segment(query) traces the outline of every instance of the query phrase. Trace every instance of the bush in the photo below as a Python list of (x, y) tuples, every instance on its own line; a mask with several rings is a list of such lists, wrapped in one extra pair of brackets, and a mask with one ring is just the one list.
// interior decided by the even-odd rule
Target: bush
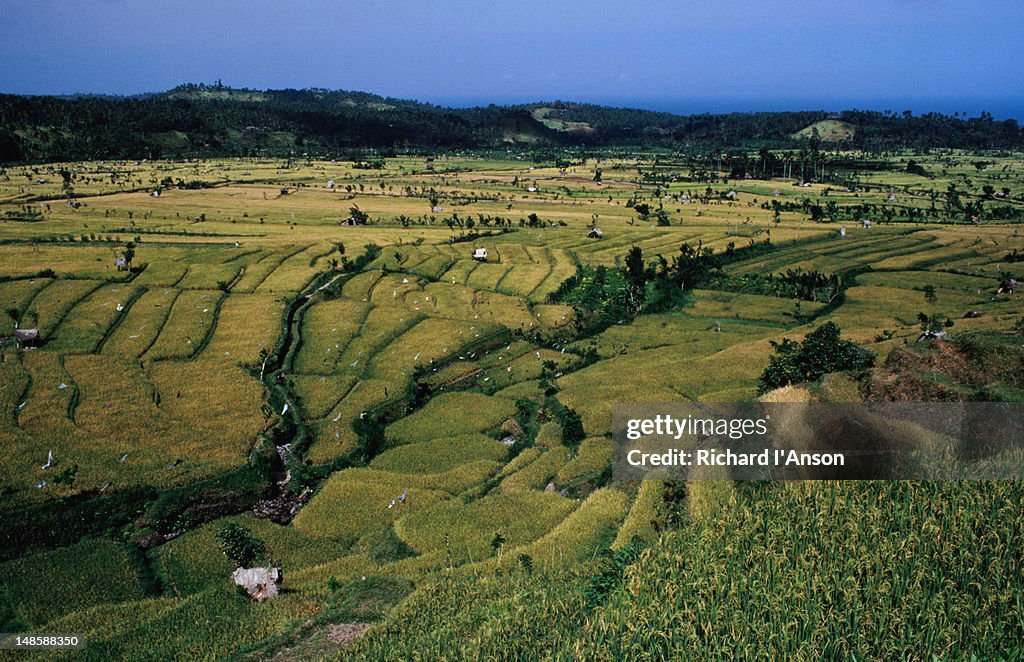
[(874, 354), (851, 341), (840, 339), (840, 329), (834, 322), (827, 322), (807, 335), (802, 343), (783, 338), (781, 343), (771, 343), (776, 350), (759, 380), (761, 393), (793, 383), (814, 381), (826, 374), (839, 371), (863, 370), (874, 365)]
[(221, 527), (217, 533), (217, 539), (223, 553), (240, 567), (252, 567), (257, 560), (262, 560), (266, 552), (266, 547), (262, 540), (255, 537), (247, 527), (235, 521), (229, 521)]

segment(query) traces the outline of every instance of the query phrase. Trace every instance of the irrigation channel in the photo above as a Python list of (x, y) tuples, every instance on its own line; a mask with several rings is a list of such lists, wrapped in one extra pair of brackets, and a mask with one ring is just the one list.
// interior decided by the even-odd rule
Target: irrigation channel
[[(253, 512), (258, 516), (283, 524), (288, 523), (309, 497), (309, 490), (292, 490), (293, 470), (301, 461), (301, 455), (307, 450), (309, 439), (299, 408), (288, 385), (288, 373), (301, 342), (300, 327), (304, 310), (316, 296), (341, 280), (351, 277), (355, 272), (338, 272), (329, 271), (319, 276), (297, 297), (289, 302), (285, 312), (281, 337), (273, 352), (265, 355), (259, 370), (253, 371), (266, 387), (269, 413), (277, 418), (273, 426), (264, 432), (254, 446), (252, 456), (254, 460), (261, 452), (267, 464), (267, 474), (270, 484), (268, 497), (254, 505)], [(267, 443), (273, 444), (273, 453), (265, 453)]]

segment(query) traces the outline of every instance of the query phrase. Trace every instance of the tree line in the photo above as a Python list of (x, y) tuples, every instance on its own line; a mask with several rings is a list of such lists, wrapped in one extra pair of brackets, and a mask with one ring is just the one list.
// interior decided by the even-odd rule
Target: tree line
[[(165, 93), (134, 97), (79, 96), (67, 97), (0, 95), (0, 162), (57, 161), (117, 158), (133, 159), (171, 157), (256, 156), (299, 152), (332, 157), (351, 149), (471, 148), (490, 149), (504, 145), (509, 120), (540, 140), (540, 148), (637, 146), (679, 149), (771, 148), (816, 150), (822, 145), (819, 136), (795, 137), (800, 130), (824, 119), (837, 118), (857, 128), (851, 138), (831, 145), (874, 151), (910, 148), (1014, 149), (1024, 144), (1024, 134), (1015, 119), (998, 121), (985, 112), (976, 118), (951, 117), (935, 113), (915, 116), (908, 112), (847, 111), (835, 116), (819, 111), (676, 115), (668, 113), (559, 102), (546, 107), (547, 118), (589, 125), (590, 131), (564, 132), (551, 129), (533, 117), (540, 105), (494, 106), (457, 109), (357, 92), (322, 90), (236, 90), (222, 86), (184, 85)], [(733, 176), (792, 168), (790, 164), (777, 161), (762, 151), (724, 164)]]

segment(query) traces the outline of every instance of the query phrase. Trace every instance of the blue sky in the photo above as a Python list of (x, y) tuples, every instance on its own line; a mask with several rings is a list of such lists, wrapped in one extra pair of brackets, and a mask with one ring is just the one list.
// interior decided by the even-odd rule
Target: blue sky
[(1024, 97), (1024, 0), (847, 0), (779, 0), (772, 2), (725, 0), (602, 2), (507, 0), (496, 5), (478, 0), (439, 2), (398, 0), (364, 3), (311, 0), (0, 0), (0, 92), (43, 94), (86, 92), (126, 94), (164, 90), (183, 82), (211, 82), (219, 78), (233, 86), (342, 88), (443, 103), (477, 103), (563, 99), (646, 106), (692, 104), (744, 110), (775, 109), (789, 105), (864, 107), (891, 104), (895, 110), (963, 98), (965, 105), (991, 101), (996, 106)]

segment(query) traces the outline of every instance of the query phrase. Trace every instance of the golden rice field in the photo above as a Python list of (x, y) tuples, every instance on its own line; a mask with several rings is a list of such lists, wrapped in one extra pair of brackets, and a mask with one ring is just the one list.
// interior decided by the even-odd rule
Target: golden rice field
[[(928, 181), (895, 168), (871, 178), (871, 188), (856, 195), (818, 184), (797, 188), (793, 180), (714, 182), (712, 199), (682, 171), (656, 185), (639, 178), (654, 158), (621, 153), (602, 159), (603, 182), (593, 182), (593, 156), (569, 169), (512, 157), (438, 155), (432, 172), (414, 155), (386, 158), (380, 170), (347, 162), (256, 159), (41, 165), (38, 185), (30, 167), (8, 167), (0, 177), (0, 337), (38, 327), (38, 347), (0, 346), (0, 512), (24, 515), (74, 502), (103, 503), (140, 488), (161, 491), (118, 530), (0, 562), (0, 609), (34, 631), (77, 631), (89, 639), (94, 659), (169, 659), (184, 645), (209, 660), (229, 658), (296, 636), (310, 619), (325, 619), (352, 582), (409, 581), (412, 594), (349, 652), (356, 659), (390, 659), (407, 631), (420, 650), (494, 651), (551, 616), (573, 623), (567, 643), (545, 643), (555, 659), (617, 659), (614, 641), (637, 641), (631, 618), (665, 630), (659, 603), (636, 588), (664, 568), (683, 578), (691, 557), (724, 594), (737, 595), (742, 553), (774, 575), (773, 586), (827, 565), (825, 558), (798, 568), (778, 537), (757, 523), (780, 516), (770, 499), (750, 500), (727, 483), (701, 483), (684, 496), (685, 528), (663, 536), (667, 492), (662, 482), (625, 483), (612, 477), (611, 406), (617, 402), (752, 400), (775, 342), (800, 338), (827, 320), (880, 357), (917, 341), (920, 313), (951, 321), (950, 332), (1009, 334), (1024, 313), (1022, 294), (995, 295), (1000, 279), (1024, 274), (1006, 255), (1024, 249), (1018, 223), (848, 222), (810, 222), (802, 202), (925, 208), (952, 182), (978, 197), (983, 183), (1024, 181), (1020, 158), (1004, 158), (997, 173), (975, 169), (968, 155), (913, 155), (942, 176)], [(769, 239), (774, 247), (728, 263), (728, 276), (754, 280), (799, 269), (843, 276), (845, 292), (834, 304), (723, 287), (694, 289), (684, 305), (580, 335), (581, 311), (548, 298), (580, 265), (617, 267), (633, 245), (652, 263), (677, 256), (683, 242), (725, 252)], [(261, 445), (283, 428), (295, 443), (290, 473), (304, 504), (286, 525), (240, 510), (174, 519), (157, 531), (154, 513), (193, 487), (213, 510), (224, 505), (210, 485), (258, 462)], [(281, 597), (261, 606), (239, 599), (226, 579), (233, 566), (217, 547), (216, 531), (228, 518), (248, 526), (285, 571)], [(829, 487), (822, 493), (870, 513), (868, 521), (843, 520), (848, 539), (864, 547), (883, 534), (887, 554), (908, 566), (870, 495), (889, 496), (923, 509), (915, 488)], [(635, 536), (651, 547), (607, 605), (584, 615), (580, 596), (608, 550), (628, 549)], [(968, 581), (942, 588), (949, 626), (933, 639), (951, 650), (962, 617), (1006, 641), (1012, 625), (994, 625)], [(693, 623), (691, 640), (715, 617), (713, 591), (695, 580), (663, 600), (670, 618)], [(865, 563), (874, 585), (883, 586), (887, 575), (868, 554), (832, 545), (811, 528), (797, 537), (849, 564)], [(806, 515), (830, 505), (812, 487), (786, 488), (777, 497)], [(890, 615), (864, 607), (868, 617), (907, 631), (921, 624), (896, 596)], [(969, 517), (951, 512), (922, 519), (969, 544)], [(978, 498), (938, 488), (939, 501), (998, 512), (987, 486)], [(784, 606), (757, 592), (758, 608), (779, 632), (793, 619)], [(62, 204), (58, 168), (75, 170), (79, 208)], [(148, 194), (166, 176), (206, 182), (209, 187)], [(917, 552), (949, 551), (901, 519)], [(999, 550), (1000, 567), (986, 570), (993, 586), (1010, 576), (1011, 559)], [(838, 626), (824, 617), (806, 627), (824, 643)], [(638, 213), (638, 201), (667, 212), (668, 227)], [(643, 644), (675, 656), (683, 642), (666, 639)], [(368, 225), (341, 225), (355, 205), (370, 216)], [(572, 439), (564, 408), (579, 414), (584, 433)], [(836, 638), (835, 652), (862, 656), (854, 640)], [(130, 271), (116, 266), (129, 241), (135, 248)], [(42, 589), (30, 579), (45, 571), (53, 588)], [(897, 658), (917, 655), (901, 644), (888, 647)], [(1010, 605), (1007, 590), (993, 591), (991, 600)], [(739, 655), (733, 648), (707, 648), (716, 656)], [(796, 205), (773, 216), (771, 201)], [(920, 598), (924, 583), (898, 590)], [(982, 541), (998, 552), (1001, 532)], [(752, 551), (763, 538), (776, 553)]]

